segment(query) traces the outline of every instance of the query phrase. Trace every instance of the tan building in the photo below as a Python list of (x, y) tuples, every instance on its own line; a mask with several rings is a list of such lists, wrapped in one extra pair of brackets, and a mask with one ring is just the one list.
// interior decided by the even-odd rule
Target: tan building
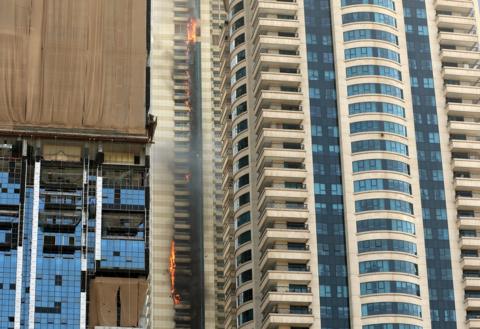
[(480, 52), (477, 30), (480, 26), (479, 7), (475, 1), (453, 0), (420, 1), (414, 0), (320, 0), (233, 0), (223, 2), (228, 16), (220, 42), (223, 181), (223, 212), (225, 328), (288, 329), (300, 328), (411, 329), (480, 328), (480, 275), (479, 250), (480, 224), (479, 151)]
[(224, 12), (218, 1), (151, 0), (151, 21), (152, 49), (150, 58), (151, 72), (151, 111), (158, 117), (157, 133), (152, 149), (152, 190), (151, 257), (150, 285), (146, 310), (146, 327), (154, 329), (183, 328), (223, 328), (223, 307), (216, 302), (223, 300), (223, 280), (215, 271), (222, 270), (223, 262), (221, 258), (221, 169), (220, 146), (219, 68), (218, 41), (220, 30), (220, 23), (224, 21)]

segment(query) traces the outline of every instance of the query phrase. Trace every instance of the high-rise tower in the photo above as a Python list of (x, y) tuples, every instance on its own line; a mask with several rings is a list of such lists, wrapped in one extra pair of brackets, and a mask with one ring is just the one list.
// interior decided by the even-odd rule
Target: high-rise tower
[(223, 281), (217, 270), (223, 266), (221, 255), (221, 167), (220, 147), (219, 68), (218, 43), (220, 25), (224, 20), (223, 6), (218, 1), (202, 0), (152, 0), (152, 50), (150, 62), (152, 68), (151, 83), (152, 113), (159, 118), (156, 138), (152, 147), (152, 217), (156, 218), (151, 225), (152, 249), (148, 315), (150, 328), (199, 328), (222, 328), (223, 304), (217, 305), (217, 301), (222, 301)]
[(480, 209), (478, 179), (479, 93), (479, 7), (474, 1), (442, 0), (427, 2), (416, 0), (317, 0), (234, 0), (223, 2), (228, 15), (221, 41), (222, 108), (224, 176), (225, 310), (226, 328), (355, 328), (370, 329), (479, 328), (479, 307), (477, 225)]

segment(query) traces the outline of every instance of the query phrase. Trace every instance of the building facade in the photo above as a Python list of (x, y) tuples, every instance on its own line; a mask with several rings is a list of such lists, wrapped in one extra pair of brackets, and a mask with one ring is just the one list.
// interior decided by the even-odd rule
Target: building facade
[(225, 328), (419, 329), (424, 328), (476, 328), (480, 327), (477, 238), (480, 188), (478, 184), (479, 88), (479, 10), (476, 1), (442, 0), (430, 1), (354, 0), (256, 1), (234, 0), (224, 2), (227, 17), (220, 42), (221, 56), (222, 157), (224, 162), (223, 200), (225, 299)]
[(148, 316), (148, 328), (166, 329), (171, 328), (223, 328), (223, 304), (222, 255), (223, 246), (221, 220), (222, 209), (220, 140), (219, 73), (219, 59), (218, 42), (221, 24), (225, 16), (222, 2), (206, 0), (197, 1), (183, 0), (152, 0), (151, 28), (152, 33), (151, 72), (151, 109), (153, 114), (159, 118), (152, 153), (152, 217), (157, 218), (151, 224), (151, 265)]
[(149, 13), (147, 1), (97, 2), (60, 1), (1, 1), (0, 63), (0, 137), (2, 141), (0, 147), (0, 328), (11, 329), (68, 328), (90, 329), (99, 328), (139, 328), (143, 326), (143, 311), (147, 292), (150, 257), (150, 145), (155, 127), (154, 118), (149, 115), (148, 65)]

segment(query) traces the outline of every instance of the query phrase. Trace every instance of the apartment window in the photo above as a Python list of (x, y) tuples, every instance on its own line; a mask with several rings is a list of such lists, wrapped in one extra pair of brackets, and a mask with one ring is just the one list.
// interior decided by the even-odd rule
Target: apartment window
[(251, 241), (251, 233), (250, 231), (246, 231), (239, 235), (237, 239), (237, 247), (238, 247), (246, 243)]
[(373, 171), (378, 170), (393, 171), (408, 174), (410, 173), (409, 165), (403, 162), (395, 160), (373, 159), (367, 159), (365, 160), (359, 160), (352, 163), (353, 172)]
[(246, 212), (237, 217), (236, 221), (237, 225), (236, 227), (238, 228), (243, 225), (249, 222), (250, 222), (251, 218), (249, 210), (248, 212)]
[(388, 59), (396, 62), (400, 64), (400, 55), (396, 52), (385, 48), (375, 47), (358, 47), (352, 48), (345, 49), (344, 54), (346, 60), (358, 58), (371, 57)]
[(388, 121), (379, 121), (372, 120), (368, 121), (363, 121), (355, 122), (350, 124), (350, 133), (353, 134), (355, 133), (370, 132), (374, 131), (379, 132), (386, 132), (400, 135), (406, 137), (407, 133), (406, 126), (396, 123)]
[(376, 219), (370, 219), (362, 220), (357, 222), (357, 232), (362, 233), (360, 232), (379, 231), (395, 231), (402, 232), (410, 234), (415, 234), (415, 224), (407, 221), (396, 219), (374, 218)]
[(356, 66), (348, 67), (346, 71), (347, 78), (351, 77), (362, 76), (376, 75), (391, 78), (398, 80), (402, 80), (400, 71), (396, 69), (390, 67), (378, 65), (360, 65)]
[(363, 113), (375, 112), (386, 113), (390, 114), (404, 118), (405, 116), (405, 109), (402, 107), (394, 104), (383, 102), (363, 102), (357, 103), (349, 104), (349, 114), (352, 115)]
[(362, 140), (360, 141), (352, 142), (351, 145), (352, 153), (364, 152), (373, 151), (386, 151), (396, 153), (403, 155), (408, 156), (409, 152), (408, 151), (408, 146), (402, 143), (388, 140)]
[(395, 5), (393, 0), (342, 0), (341, 5), (342, 3), (342, 7), (354, 5), (363, 4), (367, 4), (379, 6), (387, 8), (393, 10), (395, 10)]
[(361, 253), (371, 252), (378, 251), (387, 251), (402, 252), (414, 255), (418, 254), (417, 253), (417, 248), (415, 243), (410, 242), (402, 240), (388, 239), (374, 239), (372, 240), (358, 241), (358, 252)]
[(362, 83), (360, 84), (355, 84), (347, 86), (347, 92), (348, 96), (353, 96), (369, 94), (377, 94), (391, 96), (403, 99), (403, 89), (388, 84), (376, 83)]
[(230, 12), (231, 13), (231, 17), (232, 17), (240, 11), (244, 9), (244, 5), (243, 1), (242, 1), (238, 3), (234, 6), (232, 8)]
[(358, 29), (344, 32), (343, 37), (345, 42), (357, 40), (366, 40), (364, 39), (379, 40), (389, 42), (398, 45), (398, 38), (395, 34), (385, 31), (373, 29)]
[(411, 185), (408, 183), (400, 180), (390, 179), (366, 179), (362, 180), (358, 180), (354, 182), (354, 192), (361, 192), (377, 190), (387, 190), (400, 192), (404, 193), (411, 194)]
[(253, 309), (249, 309), (249, 310), (242, 312), (237, 318), (237, 325), (240, 326), (248, 322), (253, 320)]
[(413, 207), (412, 203), (401, 200), (393, 199), (380, 199), (376, 198), (374, 199), (359, 200), (355, 202), (355, 210), (358, 214), (358, 212), (368, 211), (385, 210), (396, 211), (408, 214), (413, 215)]
[(360, 274), (382, 272), (394, 272), (405, 273), (409, 274), (418, 275), (418, 266), (415, 264), (407, 261), (395, 260), (374, 260), (370, 261), (359, 262), (359, 266)]
[(372, 22), (384, 24), (389, 25), (396, 28), (397, 24), (396, 19), (392, 16), (376, 12), (355, 12), (351, 13), (342, 15), (342, 23), (345, 24), (359, 22)]
[(241, 266), (240, 265), (245, 263), (251, 261), (252, 257), (251, 259), (252, 255), (251, 250), (248, 250), (244, 252), (237, 256), (236, 261), (237, 259), (237, 266)]
[(421, 306), (415, 304), (398, 302), (379, 302), (375, 303), (370, 303), (361, 305), (362, 316), (382, 315), (391, 314), (395, 314), (412, 316), (422, 318)]

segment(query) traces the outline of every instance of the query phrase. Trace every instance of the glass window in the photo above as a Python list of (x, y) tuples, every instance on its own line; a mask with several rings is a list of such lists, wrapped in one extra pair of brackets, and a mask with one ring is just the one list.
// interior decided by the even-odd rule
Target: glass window
[(400, 180), (390, 179), (366, 179), (362, 180), (358, 180), (354, 182), (354, 192), (361, 192), (377, 190), (387, 190), (400, 192), (404, 193), (411, 194), (411, 185), (408, 183)]
[(397, 26), (396, 19), (392, 16), (381, 13), (375, 12), (353, 12), (355, 13), (350, 13), (342, 15), (342, 23), (345, 24), (357, 22), (372, 22), (384, 24), (389, 25), (395, 27)]
[(363, 140), (359, 141), (353, 142), (351, 144), (352, 153), (364, 152), (371, 151), (386, 151), (408, 156), (408, 146), (402, 143), (393, 141), (385, 140)]
[(406, 261), (396, 260), (374, 260), (370, 261), (359, 262), (359, 266), (360, 274), (380, 272), (397, 272), (418, 275), (418, 266), (414, 263)]
[(357, 222), (357, 232), (380, 231), (397, 231), (411, 234), (415, 234), (415, 224), (403, 220), (395, 219), (376, 218), (374, 219), (370, 219), (362, 220)]
[(349, 48), (344, 50), (345, 60), (358, 58), (371, 57), (382, 58), (391, 60), (400, 63), (400, 55), (396, 52), (385, 48), (375, 47), (358, 47), (354, 48)]
[(249, 310), (242, 312), (237, 318), (237, 325), (240, 326), (248, 322), (253, 320), (253, 309), (249, 309)]
[(373, 131), (378, 132), (387, 132), (400, 135), (406, 137), (407, 135), (406, 126), (396, 123), (388, 121), (381, 121), (372, 120), (368, 121), (363, 121), (355, 122), (350, 124), (350, 133), (352, 134), (354, 133), (369, 132)]
[(342, 0), (341, 5), (342, 3), (342, 7), (354, 5), (363, 4), (368, 4), (375, 5), (387, 8), (393, 10), (395, 10), (395, 5), (393, 0)]
[(357, 103), (349, 104), (349, 114), (351, 115), (363, 113), (374, 112), (386, 113), (405, 118), (405, 109), (402, 107), (394, 104), (383, 102), (363, 102)]
[(361, 295), (379, 294), (390, 293), (394, 293), (407, 294), (411, 295), (420, 296), (420, 290), (419, 285), (413, 283), (402, 281), (371, 281), (371, 282), (360, 283)]
[(413, 207), (412, 203), (401, 200), (393, 199), (368, 199), (362, 200), (355, 201), (355, 211), (357, 212), (382, 210), (386, 210), (402, 212), (408, 214), (413, 214)]
[(395, 160), (375, 159), (368, 159), (364, 160), (360, 160), (352, 162), (353, 172), (373, 171), (378, 170), (393, 171), (408, 174), (410, 173), (409, 165), (403, 162)]
[(359, 65), (357, 66), (347, 67), (346, 72), (347, 78), (351, 77), (362, 76), (375, 75), (387, 77), (399, 80), (402, 80), (400, 71), (396, 69), (390, 67), (378, 65)]
[(391, 96), (403, 99), (403, 89), (399, 88), (392, 85), (380, 83), (363, 83), (359, 84), (355, 84), (347, 86), (347, 92), (348, 96), (352, 96), (370, 94), (378, 94)]
[(246, 243), (251, 241), (251, 233), (250, 231), (246, 231), (239, 235), (237, 239), (237, 247), (238, 247)]
[(373, 40), (380, 40), (392, 43), (398, 46), (398, 37), (392, 33), (385, 31), (373, 29), (358, 29), (344, 32), (343, 37), (345, 42), (356, 40), (372, 39)]
[(398, 302), (379, 302), (375, 303), (362, 304), (362, 316), (380, 315), (387, 314), (394, 314), (407, 315), (417, 317), (422, 317), (421, 306), (415, 304)]
[(415, 255), (417, 254), (417, 248), (415, 243), (410, 242), (402, 240), (388, 239), (375, 239), (371, 240), (358, 241), (358, 252), (361, 253), (371, 252), (378, 251), (386, 251), (403, 252)]

